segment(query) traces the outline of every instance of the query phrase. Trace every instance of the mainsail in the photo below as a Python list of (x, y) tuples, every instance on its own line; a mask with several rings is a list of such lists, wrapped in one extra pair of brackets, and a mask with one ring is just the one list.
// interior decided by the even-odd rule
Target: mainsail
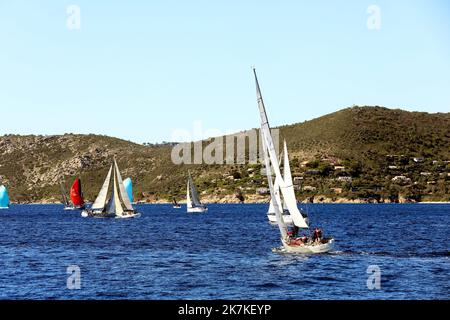
[(117, 184), (119, 182), (119, 186), (120, 186), (121, 180), (119, 181), (119, 177), (120, 173), (118, 172), (117, 163), (115, 163), (118, 175), (116, 177), (116, 171), (114, 177), (113, 191), (113, 195), (115, 211), (111, 213), (114, 213), (119, 216), (123, 214), (124, 211), (120, 200), (118, 191)]
[[(264, 135), (263, 131), (261, 130), (262, 145), (263, 147), (266, 172), (268, 180), (269, 188), (272, 199), (276, 199), (277, 195), (275, 192), (272, 179), (272, 175), (270, 165), (270, 161), (267, 149), (267, 139)], [(277, 223), (283, 240), (288, 238), (287, 227), (283, 219), (282, 215), (278, 201), (272, 201), (273, 208), (275, 212)]]
[[(261, 134), (263, 138), (263, 146), (266, 164), (266, 171), (268, 175), (269, 185), (273, 186), (271, 174), (269, 177), (271, 163), (276, 177), (280, 186), (280, 190), (287, 208), (291, 214), (294, 224), (300, 228), (308, 228), (308, 226), (298, 210), (296, 203), (295, 193), (293, 194), (288, 190), (291, 186), (293, 188), (292, 184), (288, 187), (281, 174), (281, 173), (276, 153), (266, 112), (258, 81), (257, 78), (255, 68), (254, 72), (257, 94), (257, 99), (261, 121)], [(282, 213), (278, 212), (281, 209), (276, 201), (273, 202), (277, 216)], [(271, 192), (271, 197), (276, 200), (275, 191)], [(287, 155), (285, 152), (285, 159)], [(297, 211), (298, 215), (294, 213)]]
[(116, 160), (114, 159), (115, 170), (117, 179), (118, 186), (120, 194), (120, 198), (121, 198), (126, 210), (130, 211), (134, 211), (133, 207), (132, 207), (130, 199), (127, 192), (126, 192), (118, 166)]
[(190, 182), (188, 178), (187, 185), (187, 197), (186, 202), (187, 200), (187, 206), (188, 208), (192, 208), (192, 203), (190, 195)]
[(71, 200), (74, 206), (82, 206), (84, 205), (84, 201), (82, 193), (81, 185), (81, 181), (78, 177), (74, 182), (71, 188), (70, 195)]
[[(283, 211), (287, 210), (286, 205), (285, 207), (284, 201), (282, 204), (282, 201), (280, 197), (280, 191), (279, 182), (277, 178), (275, 178), (275, 181), (273, 186), (274, 188), (275, 195), (275, 199), (277, 202), (280, 209), (280, 211), (282, 207)], [(275, 214), (275, 208), (274, 210), (273, 200), (271, 196), (270, 201), (270, 203), (268, 213), (271, 214)], [(281, 154), (279, 161), (280, 164), (282, 156)]]
[(70, 203), (67, 197), (66, 190), (62, 181), (60, 183), (61, 192), (62, 202), (64, 205), (64, 206), (69, 207), (70, 205)]
[[(189, 203), (192, 203), (192, 207), (199, 207), (203, 206), (201, 202), (200, 201), (199, 196), (193, 181), (191, 176), (189, 172), (188, 183), (188, 190)], [(190, 195), (192, 196), (189, 197), (189, 194)]]
[(112, 164), (111, 166), (101, 189), (97, 197), (92, 206), (92, 210), (103, 210), (105, 207), (108, 191), (110, 183), (113, 166)]
[(1, 185), (0, 188), (0, 208), (8, 208), (10, 202), (8, 193), (7, 188), (3, 185)]
[[(275, 179), (275, 181), (273, 185), (274, 189), (275, 196), (275, 200), (276, 200), (280, 209), (284, 211), (287, 210), (286, 206), (284, 202), (282, 202), (280, 195), (280, 189), (278, 179)], [(273, 199), (271, 196), (268, 213), (270, 214), (274, 214), (275, 212), (273, 201)]]

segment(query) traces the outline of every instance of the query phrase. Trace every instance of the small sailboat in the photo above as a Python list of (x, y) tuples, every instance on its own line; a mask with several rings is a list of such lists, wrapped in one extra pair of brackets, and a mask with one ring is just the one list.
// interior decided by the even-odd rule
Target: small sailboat
[(70, 191), (70, 201), (69, 201), (64, 185), (64, 184), (61, 180), (61, 190), (62, 202), (64, 205), (64, 210), (81, 210), (85, 209), (85, 203), (82, 191), (81, 184), (81, 179), (77, 178), (72, 185)]
[(61, 194), (61, 201), (64, 206), (64, 210), (74, 210), (75, 208), (71, 205), (69, 200), (67, 196), (67, 194), (63, 181), (60, 182)]
[(131, 178), (126, 178), (123, 182), (125, 189), (129, 197), (131, 203), (135, 202), (134, 201), (133, 192), (132, 182)]
[[(125, 189), (123, 182), (117, 163), (116, 159), (114, 159), (109, 170), (105, 180), (99, 193), (91, 208), (82, 211), (82, 217), (97, 217), (128, 218), (133, 218), (141, 215), (132, 207), (130, 199)], [(108, 194), (110, 195), (109, 200), (108, 199)]]
[(173, 206), (173, 208), (177, 208), (175, 209), (181, 208), (181, 205), (177, 203), (176, 199), (174, 196), (172, 200)]
[[(282, 177), (270, 128), (255, 69), (253, 69), (256, 84), (257, 94), (257, 100), (261, 121), (261, 135), (263, 148), (264, 160), (271, 198), (276, 200), (272, 202), (275, 213), (276, 220), (281, 236), (282, 248), (273, 250), (290, 253), (323, 253), (332, 250), (334, 243), (334, 239), (330, 237), (316, 237), (300, 236), (298, 230), (309, 230), (308, 221), (299, 211), (294, 193), (290, 191), (292, 183), (288, 176)], [(294, 227), (293, 231), (289, 231), (286, 223), (283, 218), (283, 205), (280, 205), (281, 201), (282, 197), (286, 207), (289, 211)], [(275, 178), (279, 187), (275, 188), (275, 184), (272, 175), (272, 167), (275, 174)], [(285, 148), (286, 155), (287, 148)]]
[(0, 185), (0, 209), (9, 209), (10, 205), (10, 201), (7, 188), (3, 185)]
[(201, 203), (197, 190), (190, 174), (191, 173), (189, 173), (187, 185), (187, 212), (190, 213), (202, 213), (207, 211), (208, 209), (206, 206)]

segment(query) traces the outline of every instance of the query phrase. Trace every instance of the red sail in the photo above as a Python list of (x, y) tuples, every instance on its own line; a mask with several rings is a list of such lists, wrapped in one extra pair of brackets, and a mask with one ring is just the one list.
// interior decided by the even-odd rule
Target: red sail
[(79, 178), (77, 178), (74, 182), (71, 188), (70, 194), (71, 200), (74, 206), (80, 206), (84, 205), (84, 201), (81, 189), (81, 182)]

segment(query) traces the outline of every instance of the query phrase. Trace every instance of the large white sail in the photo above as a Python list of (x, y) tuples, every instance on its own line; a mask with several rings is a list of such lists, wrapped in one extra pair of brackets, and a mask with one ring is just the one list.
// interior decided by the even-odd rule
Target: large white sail
[(101, 189), (97, 197), (92, 206), (92, 210), (103, 210), (104, 208), (106, 203), (107, 195), (110, 183), (113, 166), (112, 164), (111, 166)]
[[(261, 121), (261, 133), (263, 137), (263, 142), (267, 146), (263, 149), (267, 152), (269, 160), (269, 166), (271, 162), (277, 180), (279, 180), (280, 188), (283, 198), (290, 213), (298, 209), (296, 204), (295, 193), (293, 199), (291, 194), (287, 191), (286, 183), (282, 177), (275, 149), (265, 108), (255, 70), (254, 71), (257, 93), (257, 99)], [(291, 213), (293, 222), (297, 227), (302, 228), (308, 228), (308, 226), (303, 218), (300, 213), (297, 215)], [(278, 205), (274, 202), (274, 207), (278, 207)], [(274, 194), (270, 196), (274, 199)]]
[(118, 186), (120, 192), (120, 196), (126, 209), (130, 211), (132, 211), (134, 210), (131, 204), (128, 194), (125, 189), (123, 182), (117, 163), (116, 159), (114, 159), (114, 162)]
[[(278, 179), (275, 179), (275, 181), (273, 185), (274, 189), (275, 196), (275, 200), (276, 200), (280, 209), (284, 211), (285, 207), (285, 206), (284, 202), (283, 204), (280, 195), (280, 189)], [(273, 203), (273, 199), (271, 196), (268, 213), (270, 214), (274, 214), (275, 212), (274, 206)]]
[(301, 228), (308, 228), (308, 225), (304, 218), (300, 212), (297, 206), (297, 202), (295, 194), (290, 166), (288, 153), (286, 141), (284, 139), (284, 148), (283, 152), (284, 156), (284, 175), (285, 189), (284, 204), (288, 210), (293, 220), (295, 225)]
[[(262, 130), (261, 131), (262, 143), (265, 163), (266, 173), (268, 180), (269, 187), (270, 193), (272, 199), (276, 199), (276, 195), (273, 184), (271, 170), (270, 165), (270, 161), (267, 148), (267, 140)], [(280, 206), (278, 205), (278, 201), (273, 201), (272, 204), (274, 209), (277, 222), (280, 232), (282, 239), (286, 239), (288, 236), (287, 231), (287, 227), (283, 219), (282, 214), (280, 210)], [(256, 73), (255, 76), (256, 78)]]
[(190, 208), (192, 208), (192, 204), (190, 194), (190, 182), (188, 178), (187, 187), (187, 206), (188, 210)]
[[(281, 210), (282, 206), (284, 211), (284, 203), (283, 206), (281, 200), (280, 196), (279, 183), (277, 179), (276, 178), (273, 187), (274, 185), (274, 190), (276, 197), (277, 202), (280, 209)], [(273, 200), (271, 196), (269, 207), (268, 214), (275, 214), (275, 210), (273, 204)], [(280, 156), (279, 163), (281, 163), (282, 153)]]
[[(119, 178), (116, 172), (114, 178), (113, 190), (113, 194), (115, 210), (115, 214), (118, 216), (124, 215), (123, 214), (124, 212), (119, 196), (117, 183)], [(116, 163), (116, 167), (117, 169), (117, 165)]]

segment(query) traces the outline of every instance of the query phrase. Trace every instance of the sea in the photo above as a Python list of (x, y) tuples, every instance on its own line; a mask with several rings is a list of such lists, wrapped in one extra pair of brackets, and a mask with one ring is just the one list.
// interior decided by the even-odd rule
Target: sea
[(170, 205), (136, 205), (141, 217), (134, 219), (114, 219), (82, 218), (79, 211), (63, 211), (62, 205), (14, 205), (8, 210), (0, 210), (0, 299), (204, 299), (268, 299), (272, 300), (373, 299), (450, 299), (450, 257), (449, 244), (450, 204), (313, 204), (302, 207), (309, 214), (311, 227), (321, 227), (325, 234), (333, 236), (336, 242), (332, 252), (314, 255), (295, 255), (272, 252), (281, 245), (278, 227), (269, 224), (266, 217), (267, 205), (253, 204), (211, 204), (206, 214), (187, 214), (185, 205), (176, 210)]

